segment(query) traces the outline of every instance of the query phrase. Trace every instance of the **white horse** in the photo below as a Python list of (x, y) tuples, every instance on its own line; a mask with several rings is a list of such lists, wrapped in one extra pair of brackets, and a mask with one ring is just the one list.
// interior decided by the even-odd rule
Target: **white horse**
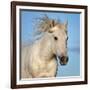
[(34, 43), (26, 47), (22, 48), (21, 57), (21, 78), (33, 78), (50, 77), (54, 77), (56, 76), (57, 68), (57, 60), (56, 58), (57, 56), (60, 61), (60, 64), (63, 65), (64, 65), (68, 62), (67, 49), (67, 38), (68, 40), (67, 31), (67, 23), (61, 23), (56, 20), (51, 19), (46, 16), (42, 18), (40, 18), (40, 21), (38, 23), (38, 28), (37, 32), (40, 32), (44, 34), (39, 39), (35, 41), (34, 42)]

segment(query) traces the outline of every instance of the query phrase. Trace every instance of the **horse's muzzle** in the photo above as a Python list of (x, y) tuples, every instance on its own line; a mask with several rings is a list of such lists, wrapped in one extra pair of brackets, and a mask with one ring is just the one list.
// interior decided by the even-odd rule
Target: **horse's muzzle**
[(68, 61), (68, 57), (66, 56), (59, 57), (61, 56), (58, 57), (60, 61), (61, 66), (62, 65), (66, 65)]

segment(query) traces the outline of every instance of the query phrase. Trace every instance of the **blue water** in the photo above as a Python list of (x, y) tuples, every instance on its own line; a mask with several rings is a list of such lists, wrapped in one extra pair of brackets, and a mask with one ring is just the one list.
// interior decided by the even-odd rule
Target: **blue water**
[(68, 55), (69, 53), (69, 60), (67, 64), (63, 66), (58, 63), (58, 66), (57, 77), (68, 76), (80, 76), (80, 51), (77, 49), (73, 49), (75, 50), (69, 50)]

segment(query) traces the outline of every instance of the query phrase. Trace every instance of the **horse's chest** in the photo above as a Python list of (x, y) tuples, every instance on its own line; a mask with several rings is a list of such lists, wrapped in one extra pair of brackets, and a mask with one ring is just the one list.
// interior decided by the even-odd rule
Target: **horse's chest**
[(43, 61), (45, 60), (40, 61), (42, 60), (38, 60), (36, 61), (32, 60), (31, 69), (33, 78), (34, 77), (40, 77), (45, 76), (46, 77), (51, 76), (55, 76), (57, 64), (55, 59), (53, 59), (49, 61)]
[(47, 61), (39, 63), (39, 70), (44, 71), (49, 71), (53, 68), (56, 67), (56, 62), (54, 61)]

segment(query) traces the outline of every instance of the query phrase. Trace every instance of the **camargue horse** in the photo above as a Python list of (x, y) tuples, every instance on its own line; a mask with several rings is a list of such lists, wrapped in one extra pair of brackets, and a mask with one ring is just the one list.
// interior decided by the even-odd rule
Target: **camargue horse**
[(68, 40), (67, 31), (67, 23), (62, 23), (57, 20), (52, 19), (47, 16), (43, 16), (45, 17), (40, 18), (39, 22), (36, 24), (38, 24), (37, 27), (38, 28), (37, 32), (40, 32), (41, 36), (38, 40), (35, 40), (32, 44), (22, 48), (21, 57), (21, 76), (22, 80), (24, 78), (34, 78), (51, 77), (55, 77), (57, 72), (57, 57), (61, 65), (63, 65), (67, 64), (68, 60), (67, 49), (67, 38)]

